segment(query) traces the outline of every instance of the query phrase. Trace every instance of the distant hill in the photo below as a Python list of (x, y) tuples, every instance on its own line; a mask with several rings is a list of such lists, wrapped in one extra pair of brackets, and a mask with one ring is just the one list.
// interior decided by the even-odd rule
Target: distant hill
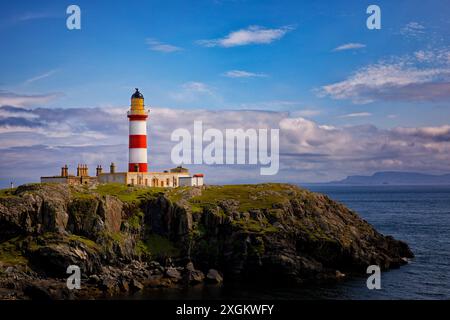
[(425, 174), (413, 172), (378, 172), (370, 176), (360, 176), (362, 175), (349, 176), (343, 180), (330, 182), (330, 184), (361, 185), (450, 185), (450, 174), (440, 175), (435, 175)]

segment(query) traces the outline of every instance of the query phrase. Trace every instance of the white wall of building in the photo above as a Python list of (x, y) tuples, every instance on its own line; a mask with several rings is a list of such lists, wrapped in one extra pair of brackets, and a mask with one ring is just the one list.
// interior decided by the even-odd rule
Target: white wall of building
[(41, 177), (41, 183), (67, 183), (67, 179), (63, 177)]
[(103, 173), (98, 176), (98, 182), (101, 183), (120, 183), (125, 184), (126, 182), (126, 177), (127, 173)]
[(204, 178), (202, 177), (192, 177), (192, 186), (203, 186), (204, 182)]

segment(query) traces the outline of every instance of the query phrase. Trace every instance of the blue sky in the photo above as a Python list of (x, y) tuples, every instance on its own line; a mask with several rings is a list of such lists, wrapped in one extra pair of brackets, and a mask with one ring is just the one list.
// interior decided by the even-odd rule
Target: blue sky
[[(273, 111), (291, 118), (302, 117), (319, 128), (325, 126), (345, 129), (362, 126), (395, 132), (399, 128), (432, 130), (445, 133), (450, 117), (450, 36), (449, 1), (238, 1), (203, 0), (199, 1), (26, 1), (2, 2), (0, 6), (0, 38), (3, 45), (0, 54), (0, 105), (30, 109), (43, 108), (47, 110), (83, 108), (115, 109), (127, 106), (133, 87), (139, 87), (146, 97), (146, 104), (156, 108), (194, 112), (201, 109), (213, 112), (220, 110), (236, 110)], [(382, 30), (367, 30), (366, 25), (366, 7), (376, 3), (381, 9)], [(81, 7), (82, 30), (66, 29), (66, 9), (71, 3)], [(21, 131), (11, 129), (11, 116), (3, 116), (4, 129), (0, 133), (0, 139), (11, 141), (11, 134), (18, 136)], [(353, 173), (369, 173), (378, 170), (374, 167), (349, 169), (324, 177), (330, 179)], [(417, 171), (442, 172), (447, 168), (418, 166)], [(319, 173), (305, 180), (319, 181), (324, 172)], [(11, 142), (2, 148), (14, 148)], [(390, 169), (380, 165), (379, 169)]]

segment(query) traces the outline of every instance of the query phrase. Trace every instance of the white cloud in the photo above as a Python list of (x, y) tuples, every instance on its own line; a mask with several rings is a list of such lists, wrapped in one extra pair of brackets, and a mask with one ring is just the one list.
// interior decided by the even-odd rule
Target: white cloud
[(334, 99), (349, 99), (356, 103), (370, 103), (378, 100), (395, 101), (426, 101), (445, 100), (450, 99), (450, 60), (443, 59), (450, 51), (446, 50), (438, 50), (434, 53), (417, 53), (412, 56), (407, 56), (399, 58), (391, 62), (379, 62), (359, 69), (346, 79), (339, 82), (323, 86), (318, 92), (320, 96), (329, 96)]
[(443, 126), (433, 127), (408, 128), (397, 128), (393, 131), (402, 134), (410, 135), (425, 138), (435, 139), (436, 138), (440, 140), (444, 139), (445, 140), (449, 141), (450, 135), (450, 125), (441, 125)]
[(417, 60), (421, 62), (429, 62), (433, 60), (434, 58), (434, 53), (430, 51), (418, 50), (420, 51), (415, 52), (414, 54)]
[(352, 113), (340, 116), (342, 118), (348, 118), (363, 117), (367, 117), (372, 116), (372, 113), (366, 112), (359, 112), (355, 113)]
[(263, 101), (247, 103), (242, 103), (236, 106), (227, 107), (230, 109), (251, 110), (270, 110), (270, 111), (274, 110), (278, 111), (283, 110), (291, 110), (295, 108), (298, 109), (302, 105), (302, 101), (288, 100), (271, 100), (269, 101)]
[(210, 94), (211, 92), (211, 90), (208, 85), (204, 84), (206, 83), (191, 81), (193, 82), (188, 82), (183, 84), (182, 87), (184, 89), (193, 92), (206, 93)]
[[(280, 173), (270, 179), (274, 181), (305, 182), (336, 180), (352, 174), (369, 174), (375, 171), (394, 170), (433, 172), (450, 172), (450, 124), (432, 127), (424, 127), (381, 129), (371, 125), (338, 127), (318, 123), (288, 112), (227, 110), (204, 110), (153, 108), (148, 124), (149, 162), (154, 170), (168, 169), (174, 165), (170, 161), (170, 152), (175, 143), (170, 140), (171, 132), (179, 127), (193, 131), (193, 121), (203, 120), (204, 130), (212, 127), (223, 131), (228, 128), (280, 128)], [(73, 169), (77, 162), (87, 162), (91, 168), (100, 163), (105, 167), (113, 160), (124, 171), (127, 162), (128, 124), (125, 108), (107, 109), (89, 109), (90, 117), (86, 117), (87, 109), (50, 109), (42, 108), (26, 110), (2, 106), (0, 110), (0, 173), (14, 172), (15, 177), (20, 176), (29, 180), (37, 180), (40, 175), (57, 173), (61, 165), (68, 163)], [(253, 182), (269, 179), (259, 175), (259, 168), (246, 166), (214, 166), (199, 165), (191, 167), (192, 171), (206, 173), (208, 183)], [(20, 173), (13, 168), (21, 167)], [(192, 86), (203, 90), (202, 86)]]
[(25, 84), (29, 84), (46, 78), (49, 77), (58, 71), (59, 70), (51, 70), (43, 74), (30, 78), (25, 81)]
[(20, 15), (15, 16), (13, 19), (15, 21), (26, 21), (42, 19), (55, 18), (59, 16), (54, 13), (46, 12), (27, 12)]
[(246, 78), (263, 77), (267, 77), (267, 75), (263, 73), (256, 73), (247, 71), (239, 70), (232, 70), (225, 72), (223, 75), (230, 78)]
[(3, 107), (5, 108), (0, 108), (0, 119), (3, 118), (20, 118), (28, 120), (35, 119), (39, 117), (39, 116), (33, 113), (29, 110), (20, 108), (11, 108)]
[(219, 99), (220, 97), (214, 92), (213, 88), (202, 82), (191, 81), (185, 83), (181, 85), (181, 89), (178, 91), (170, 94), (173, 99), (180, 102), (193, 102), (201, 100), (199, 99), (211, 98), (215, 98)]
[(62, 96), (62, 93), (55, 93), (32, 95), (18, 94), (4, 90), (0, 90), (0, 106), (6, 105), (17, 106), (29, 106), (44, 105)]
[(364, 48), (367, 46), (365, 44), (357, 43), (348, 43), (339, 46), (333, 49), (333, 51), (337, 51), (352, 50)]
[(426, 28), (421, 24), (417, 22), (409, 22), (400, 30), (400, 34), (407, 37), (416, 37), (424, 34)]
[(145, 40), (147, 41), (146, 42), (149, 46), (150, 50), (155, 51), (167, 53), (170, 53), (183, 50), (182, 48), (169, 44), (163, 43), (153, 38), (149, 38)]
[(249, 26), (248, 28), (244, 29), (237, 30), (230, 33), (226, 36), (222, 38), (207, 40), (200, 40), (196, 42), (199, 44), (208, 47), (213, 47), (217, 46), (224, 47), (231, 47), (254, 44), (269, 44), (276, 40), (280, 39), (287, 33), (295, 29), (293, 26), (285, 26), (278, 28), (274, 28), (272, 29), (259, 26)]
[(317, 116), (323, 113), (321, 112), (323, 111), (316, 109), (306, 109), (302, 110), (296, 111), (291, 112), (291, 116), (296, 117), (305, 117), (307, 118)]

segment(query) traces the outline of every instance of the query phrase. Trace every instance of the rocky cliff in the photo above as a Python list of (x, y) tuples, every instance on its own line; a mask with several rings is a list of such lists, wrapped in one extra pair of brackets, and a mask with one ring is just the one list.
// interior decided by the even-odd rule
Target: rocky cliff
[[(85, 298), (107, 293), (112, 295), (154, 286), (190, 285), (206, 281), (218, 283), (235, 279), (300, 285), (306, 282), (327, 281), (365, 272), (368, 265), (376, 264), (385, 269), (398, 267), (414, 256), (405, 243), (379, 233), (355, 213), (326, 196), (285, 184), (271, 184), (189, 187), (173, 189), (141, 188), (111, 184), (91, 187), (48, 184), (22, 185), (15, 190), (0, 190), (0, 296), (7, 298), (45, 297), (50, 298)], [(68, 291), (65, 286), (66, 270), (69, 265), (80, 266), (82, 273), (83, 290)]]

